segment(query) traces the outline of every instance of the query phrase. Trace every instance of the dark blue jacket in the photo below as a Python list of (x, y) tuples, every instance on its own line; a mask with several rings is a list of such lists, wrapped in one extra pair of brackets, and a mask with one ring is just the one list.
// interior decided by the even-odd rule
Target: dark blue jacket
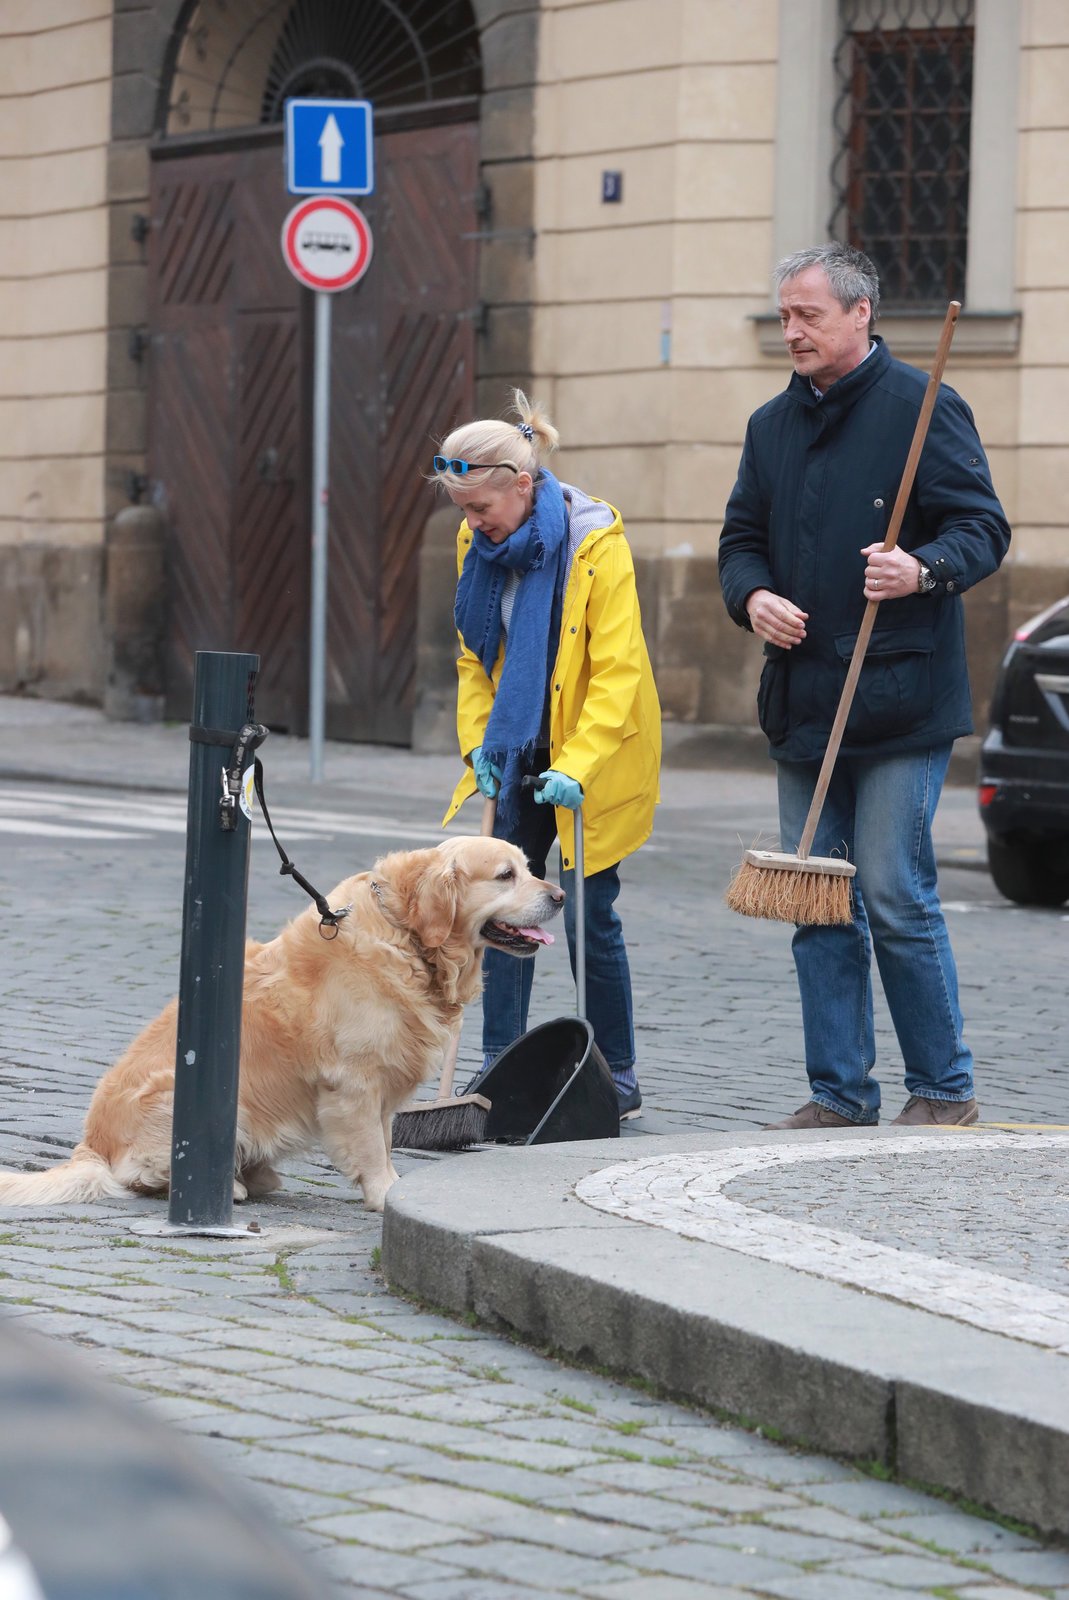
[[(788, 652), (767, 643), (758, 699), (759, 720), (774, 758), (797, 761), (822, 759), (865, 606), (862, 547), (884, 540), (927, 384), (926, 374), (892, 358), (881, 339), (869, 357), (817, 399), (808, 380), (794, 373), (786, 390), (751, 416), (737, 479), (727, 507), (719, 551), (721, 585), (729, 613), (740, 626), (750, 627), (744, 601), (758, 587), (785, 596), (808, 613), (807, 638)], [(890, 754), (945, 743), (972, 731), (961, 594), (999, 568), (1011, 536), (968, 405), (951, 388), (940, 388), (899, 539), (938, 579), (935, 591), (880, 604), (841, 748), (844, 754)]]

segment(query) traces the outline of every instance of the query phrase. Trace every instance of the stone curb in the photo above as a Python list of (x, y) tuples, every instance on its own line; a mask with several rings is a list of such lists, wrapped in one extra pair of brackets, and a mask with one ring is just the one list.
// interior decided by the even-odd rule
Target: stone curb
[[(563, 1356), (652, 1384), (665, 1393), (778, 1433), (811, 1449), (876, 1463), (900, 1477), (937, 1487), (1063, 1536), (1068, 1534), (1069, 1402), (1061, 1354), (782, 1266), (593, 1209), (574, 1194), (579, 1180), (617, 1162), (789, 1140), (826, 1140), (840, 1135), (798, 1133), (644, 1138), (515, 1149), (486, 1148), (409, 1173), (389, 1193), (384, 1221), (383, 1267), (391, 1287)], [(865, 1129), (866, 1137), (897, 1138), (896, 1130)]]

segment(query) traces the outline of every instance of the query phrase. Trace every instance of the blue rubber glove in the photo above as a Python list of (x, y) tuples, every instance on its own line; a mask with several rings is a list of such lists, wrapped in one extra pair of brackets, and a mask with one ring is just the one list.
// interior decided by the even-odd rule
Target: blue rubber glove
[(550, 769), (539, 775), (544, 785), (533, 793), (535, 801), (540, 804), (550, 804), (572, 810), (578, 810), (583, 802), (583, 790), (576, 780), (560, 772)]
[(500, 768), (485, 755), (481, 745), (471, 751), (471, 761), (478, 788), (485, 798), (493, 799), (497, 796), (500, 786), (502, 775)]

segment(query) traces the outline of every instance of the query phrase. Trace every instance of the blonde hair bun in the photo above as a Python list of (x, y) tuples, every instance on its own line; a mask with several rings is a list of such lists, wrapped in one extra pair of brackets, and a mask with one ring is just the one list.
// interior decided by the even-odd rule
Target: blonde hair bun
[(559, 447), (559, 433), (538, 401), (531, 403), (522, 389), (516, 388), (512, 391), (511, 402), (511, 412), (519, 418), (519, 429), (526, 435), (526, 429), (530, 430), (540, 446), (540, 454), (550, 454)]

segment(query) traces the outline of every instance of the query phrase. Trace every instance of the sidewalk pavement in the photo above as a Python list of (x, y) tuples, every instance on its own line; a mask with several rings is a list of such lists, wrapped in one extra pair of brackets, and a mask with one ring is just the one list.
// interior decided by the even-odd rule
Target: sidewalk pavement
[[(784, 1112), (790, 1061), (770, 1040), (789, 1024), (781, 930), (748, 924), (723, 985), (744, 1015), (713, 1004), (697, 980), (725, 956), (732, 921), (698, 879), (705, 863), (735, 857), (737, 819), (768, 828), (775, 811), (768, 770), (667, 770), (658, 834), (635, 875), (642, 1010), (642, 1079), (648, 1114), (616, 1141), (430, 1157), (400, 1154), (377, 1263), (378, 1226), (322, 1157), (291, 1165), (285, 1192), (255, 1208), (260, 1231), (237, 1240), (160, 1240), (145, 1233), (160, 1207), (144, 1200), (3, 1215), (4, 1310), (92, 1349), (99, 1365), (152, 1394), (154, 1406), (264, 1491), (348, 1593), (442, 1600), (506, 1600), (535, 1592), (656, 1600), (773, 1595), (789, 1600), (867, 1600), (902, 1592), (988, 1600), (1069, 1591), (1069, 1555), (812, 1453), (858, 1460), (881, 1475), (935, 1486), (1052, 1534), (1069, 1535), (1068, 1274), (1058, 1229), (1068, 1128), (995, 1127), (918, 1133), (890, 1127), (815, 1134), (763, 1134), (760, 1123)], [(115, 971), (146, 990), (132, 1006), (108, 996), (88, 1018), (76, 992), (32, 1001), (33, 950), (15, 998), (25, 1037), (6, 1042), (16, 1109), (0, 1119), (1, 1164), (42, 1165), (74, 1140), (94, 1078), (129, 1035), (132, 1014), (171, 980), (139, 972), (124, 917), (153, 894), (147, 872), (136, 885), (107, 876)], [(186, 728), (107, 724), (95, 710), (0, 700), (0, 778), (29, 785), (114, 785), (179, 796), (189, 767)], [(430, 797), (449, 793), (455, 760), (330, 744), (322, 787), (307, 784), (307, 744), (273, 736), (264, 748), (269, 804), (295, 819), (328, 807), (425, 825)], [(943, 865), (982, 867), (983, 838), (971, 789), (948, 789), (936, 825)], [(1065, 1105), (1063, 1082), (1020, 1100), (1009, 1062), (996, 1105), (1040, 1122)], [(1054, 954), (1025, 1000), (1044, 1039), (1051, 993), (1064, 999), (1064, 960)], [(628, 1389), (544, 1363), (528, 1346), (630, 1381)], [(787, 1456), (759, 1437), (720, 1425), (730, 1417), (809, 1452)], [(78, 1014), (91, 1042), (80, 1061), (63, 1043)], [(42, 945), (46, 908), (30, 908), (23, 937)], [(1014, 925), (1039, 951), (1054, 923)], [(146, 963), (158, 964), (161, 935), (145, 926)], [(545, 1474), (560, 1475), (556, 1506)]]

